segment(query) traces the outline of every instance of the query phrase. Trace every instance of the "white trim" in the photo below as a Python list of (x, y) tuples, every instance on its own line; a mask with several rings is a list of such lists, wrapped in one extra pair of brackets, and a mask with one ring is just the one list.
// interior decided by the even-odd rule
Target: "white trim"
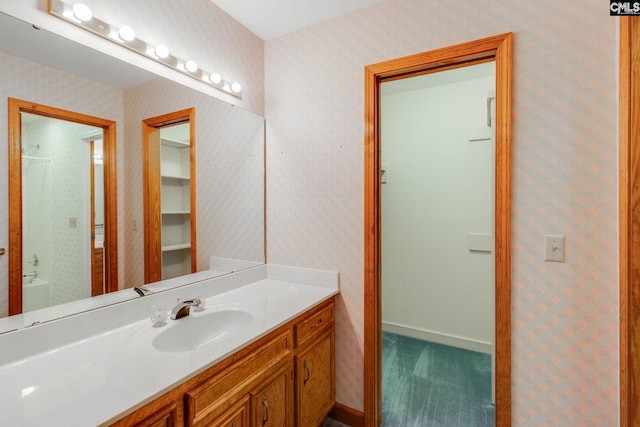
[(469, 350), (488, 354), (492, 354), (492, 343), (454, 335), (441, 332), (427, 330), (399, 324), (383, 321), (382, 326), (383, 331), (394, 333), (405, 336), (422, 340)]

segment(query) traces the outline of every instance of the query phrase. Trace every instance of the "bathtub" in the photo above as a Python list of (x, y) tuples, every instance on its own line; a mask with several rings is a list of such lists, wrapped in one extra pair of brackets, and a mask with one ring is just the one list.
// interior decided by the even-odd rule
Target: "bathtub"
[(50, 288), (50, 284), (48, 280), (36, 278), (31, 281), (25, 279), (23, 283), (23, 312), (26, 312), (48, 307), (50, 306), (51, 295)]

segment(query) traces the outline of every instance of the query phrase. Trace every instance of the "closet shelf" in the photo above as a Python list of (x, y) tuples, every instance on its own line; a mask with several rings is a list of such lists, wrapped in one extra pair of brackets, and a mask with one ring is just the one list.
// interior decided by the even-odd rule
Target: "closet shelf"
[(180, 244), (164, 245), (162, 247), (162, 252), (166, 252), (182, 250), (191, 248), (191, 244), (189, 243), (178, 243)]
[(165, 210), (167, 211), (162, 211), (162, 215), (190, 215), (190, 211), (186, 210)]
[(188, 141), (183, 141), (165, 138), (161, 138), (161, 143), (162, 145), (176, 148), (189, 148), (190, 144)]
[(162, 174), (161, 177), (164, 180), (171, 180), (183, 182), (188, 182), (190, 181), (190, 177), (188, 176), (184, 176), (168, 175)]

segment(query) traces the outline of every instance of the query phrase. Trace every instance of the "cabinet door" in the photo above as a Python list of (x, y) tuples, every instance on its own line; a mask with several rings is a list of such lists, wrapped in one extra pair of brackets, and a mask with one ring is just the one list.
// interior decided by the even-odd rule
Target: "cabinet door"
[(292, 426), (291, 406), (293, 387), (292, 379), (293, 377), (293, 371), (289, 363), (285, 369), (280, 369), (278, 373), (268, 378), (256, 391), (251, 393), (252, 397), (253, 425), (259, 427), (281, 427)]
[(296, 426), (318, 426), (327, 415), (335, 403), (334, 332), (332, 332), (305, 351), (301, 352), (296, 358)]

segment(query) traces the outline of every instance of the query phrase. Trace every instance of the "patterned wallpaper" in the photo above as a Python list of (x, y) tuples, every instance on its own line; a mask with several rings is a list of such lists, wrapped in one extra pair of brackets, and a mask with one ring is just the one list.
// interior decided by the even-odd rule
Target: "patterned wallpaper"
[[(455, 6), (443, 0), (390, 0), (360, 11), (265, 43), (265, 70), (267, 134), (268, 258), (273, 263), (339, 270), (342, 290), (337, 309), (337, 401), (356, 409), (363, 409), (363, 71), (365, 65), (509, 31), (514, 32), (513, 209), (513, 321), (513, 417), (515, 426), (546, 425), (616, 425), (618, 420), (618, 335), (616, 79), (616, 18), (610, 17), (602, 1), (590, 0), (574, 4), (548, 0), (500, 2), (491, 0), (467, 1)], [(542, 259), (543, 233), (567, 234), (567, 248), (565, 264), (546, 263)]]
[[(144, 251), (142, 189), (142, 120), (195, 106), (196, 154), (196, 165), (197, 253), (199, 270), (209, 268), (209, 257), (214, 256), (264, 262), (264, 119), (257, 115), (230, 105), (209, 96), (164, 79), (160, 79), (124, 92), (125, 120), (125, 183), (125, 202), (124, 225), (127, 235), (124, 249), (127, 261), (122, 286), (133, 286), (143, 282)], [(137, 231), (133, 230), (133, 220), (139, 225)]]
[[(268, 255), (270, 262), (338, 270), (341, 274), (342, 293), (338, 303), (338, 402), (362, 410), (363, 290), (362, 210), (363, 66), (372, 63), (509, 31), (514, 32), (513, 269), (513, 425), (617, 425), (618, 327), (616, 168), (616, 18), (610, 17), (601, 1), (589, 0), (576, 3), (480, 0), (463, 2), (456, 7), (442, 0), (389, 0), (367, 9), (267, 42), (262, 52), (262, 42), (220, 11), (207, 0), (195, 2), (142, 0), (132, 3), (91, 0), (112, 18), (146, 24), (142, 31), (151, 35), (158, 24), (181, 46), (194, 46), (214, 65), (239, 74), (245, 90), (240, 106), (267, 116)], [(39, 74), (26, 69), (23, 61), (13, 62), (0, 55), (0, 94), (57, 105), (55, 94), (66, 94), (61, 107), (107, 117), (119, 117), (121, 105), (104, 87), (93, 93), (88, 82), (67, 79), (54, 72)], [(542, 234), (549, 232), (567, 234), (567, 262), (563, 265), (542, 262)], [(44, 17), (37, 0), (21, 2), (2, 1), (2, 8), (27, 18), (41, 18), (55, 28), (64, 24)], [(6, 308), (7, 257), (0, 257), (0, 316)], [(0, 236), (7, 236), (7, 197), (0, 197)], [(88, 90), (96, 96), (83, 102), (67, 95)], [(7, 188), (6, 164), (0, 166), (0, 188)], [(6, 120), (0, 120), (0, 135), (7, 135)], [(6, 117), (6, 103), (0, 103), (0, 117)], [(6, 146), (0, 145), (0, 158), (6, 155)]]
[[(5, 138), (8, 133), (7, 98), (12, 97), (55, 107), (122, 122), (123, 115), (122, 92), (100, 84), (35, 64), (0, 52), (0, 99), (5, 101), (0, 102), (0, 135), (4, 135), (4, 143), (0, 144), (0, 159), (8, 159), (8, 145)], [(0, 247), (8, 247), (8, 205), (7, 201), (8, 171), (7, 161), (2, 161), (0, 165), (0, 187), (3, 193), (0, 197), (0, 239)], [(3, 255), (0, 259), (0, 317), (6, 316), (8, 309), (7, 293), (8, 289), (8, 257)], [(122, 127), (118, 126), (117, 131), (119, 167), (118, 172), (119, 185), (122, 185), (122, 170), (121, 170), (123, 151), (121, 144), (123, 133)], [(123, 196), (118, 194), (119, 210), (123, 205)], [(119, 239), (123, 239), (121, 226), (119, 232)], [(122, 252), (120, 256), (122, 265)]]

